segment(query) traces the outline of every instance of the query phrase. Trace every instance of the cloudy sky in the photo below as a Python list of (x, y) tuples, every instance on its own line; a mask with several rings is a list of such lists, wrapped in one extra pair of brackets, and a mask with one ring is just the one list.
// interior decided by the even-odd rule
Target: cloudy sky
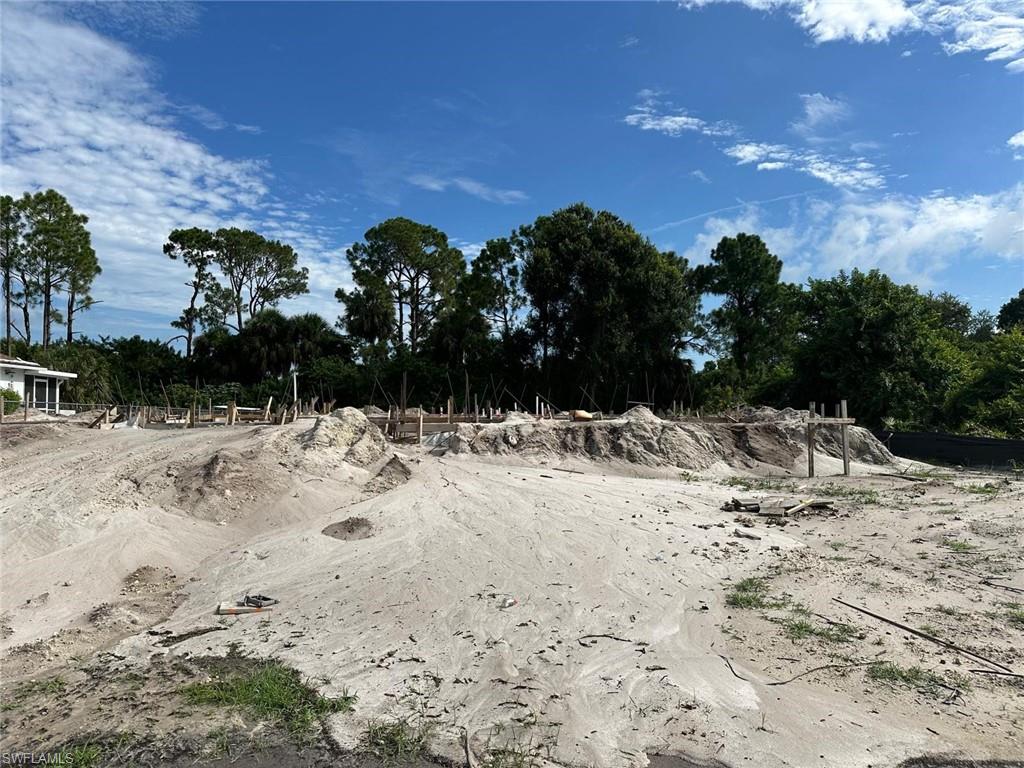
[(293, 244), (311, 273), (311, 294), (284, 307), (337, 317), (334, 290), (348, 281), (343, 250), (376, 222), (398, 214), (439, 226), (470, 258), (484, 241), (576, 200), (620, 214), (659, 245), (701, 261), (720, 236), (741, 230), (759, 232), (785, 263), (785, 278), (798, 281), (854, 267), (883, 269), (898, 280), (961, 294), (977, 308), (995, 310), (1024, 285), (1024, 0), (686, 0), (677, 4), (308, 4), (4, 3), (0, 8), (2, 155), (0, 189), (11, 195), (53, 186), (88, 216), (103, 271), (93, 294), (103, 302), (80, 320), (85, 333), (171, 337), (170, 321), (187, 301), (184, 267), (160, 251), (169, 230), (181, 226), (243, 226)]

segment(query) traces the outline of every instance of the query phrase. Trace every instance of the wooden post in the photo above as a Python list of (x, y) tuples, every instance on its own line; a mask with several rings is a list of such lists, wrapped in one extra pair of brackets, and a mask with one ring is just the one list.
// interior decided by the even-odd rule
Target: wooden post
[[(841, 426), (841, 434), (843, 457), (844, 475), (849, 477), (850, 473), (849, 445), (848, 434), (848, 425), (844, 422)], [(844, 420), (848, 418), (847, 411), (847, 402), (844, 398), (840, 403), (840, 415)]]
[[(407, 407), (407, 371), (403, 371), (401, 389), (400, 415), (399, 424), (404, 419)], [(396, 431), (396, 437), (397, 435), (397, 429)]]
[(813, 479), (814, 475), (814, 425), (810, 422), (816, 417), (815, 404), (812, 400), (809, 405), (807, 431), (808, 472), (808, 477)]
[(417, 444), (422, 444), (424, 417), (422, 403), (419, 407), (418, 419), (417, 440)]
[(264, 411), (263, 420), (268, 422), (270, 419), (270, 412), (273, 399), (273, 396), (270, 396)]
[(212, 401), (212, 396), (208, 400), (208, 405), (209, 419), (212, 424), (214, 420), (214, 413)]
[(474, 421), (479, 424), (480, 418), (480, 412), (477, 394), (475, 392), (473, 396), (474, 406)]
[(449, 424), (453, 423), (453, 397), (450, 396), (448, 399), (447, 408), (447, 421)]
[(540, 399), (539, 395), (535, 395), (535, 408), (534, 415), (539, 418), (540, 416)]

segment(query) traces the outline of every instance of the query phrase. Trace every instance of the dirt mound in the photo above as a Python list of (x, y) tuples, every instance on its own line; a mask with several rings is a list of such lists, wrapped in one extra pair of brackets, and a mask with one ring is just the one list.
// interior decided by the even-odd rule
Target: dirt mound
[(380, 416), (387, 415), (387, 411), (385, 411), (378, 407), (374, 405), (364, 405), (360, 410), (364, 415), (369, 416)]
[(11, 448), (27, 443), (47, 440), (58, 437), (65, 431), (65, 427), (58, 423), (50, 423), (31, 420), (27, 422), (7, 422), (0, 430), (0, 447)]
[(330, 524), (321, 531), (325, 535), (337, 539), (345, 541), (357, 540), (369, 538), (373, 533), (373, 528), (371, 523), (367, 519), (360, 517), (351, 517), (342, 521)]
[(366, 485), (365, 489), (369, 492), (376, 494), (384, 493), (407, 482), (412, 473), (410, 468), (400, 456), (395, 454), (377, 473)]
[(651, 467), (674, 466), (695, 469), (705, 468), (724, 458), (728, 452), (713, 436), (687, 425), (679, 425), (657, 419), (648, 409), (634, 409), (628, 416), (620, 419), (597, 422), (536, 421), (532, 418), (488, 425), (459, 424), (449, 444), (451, 452), (496, 455), (519, 455), (556, 458), (569, 456), (598, 460), (618, 460)]
[[(744, 424), (768, 423), (778, 425), (789, 439), (804, 446), (806, 445), (806, 427), (807, 411), (797, 410), (790, 408), (779, 410), (766, 406), (740, 408), (734, 415)], [(853, 460), (871, 464), (884, 465), (892, 463), (894, 458), (881, 442), (874, 437), (869, 430), (856, 426), (849, 426), (848, 431), (850, 454)], [(837, 427), (819, 427), (815, 432), (815, 447), (817, 451), (836, 458), (842, 458), (841, 430)]]
[(205, 520), (220, 521), (245, 516), (247, 507), (253, 503), (278, 495), (288, 487), (288, 471), (278, 463), (269, 466), (258, 461), (261, 451), (253, 450), (239, 451), (233, 448), (225, 448), (216, 451), (210, 456), (194, 464), (181, 467), (174, 474), (174, 504), (187, 511), (190, 516)]
[(350, 464), (360, 467), (364, 467), (374, 462), (384, 454), (386, 447), (385, 438), (378, 428), (367, 419), (366, 415), (352, 406), (333, 411), (329, 416), (318, 416), (313, 427), (302, 436), (301, 443), (305, 451), (330, 452)]
[(795, 420), (805, 420), (806, 412), (793, 409), (788, 407), (780, 410), (767, 406), (744, 406), (731, 414), (743, 423), (766, 422), (775, 422)]
[[(503, 424), (459, 424), (449, 443), (450, 452), (484, 455), (518, 455), (551, 458), (576, 457), (600, 461), (618, 460), (650, 467), (676, 467), (692, 470), (702, 470), (720, 462), (739, 468), (792, 472), (806, 442), (806, 422), (791, 416), (801, 412), (760, 409), (757, 414), (767, 417), (733, 424), (664, 421), (642, 405), (631, 409), (617, 419), (594, 422), (537, 421), (531, 417), (506, 419)], [(854, 460), (877, 464), (889, 464), (894, 458), (867, 430), (854, 427), (850, 429), (851, 456)], [(831, 456), (842, 456), (839, 429), (816, 430), (816, 449)]]

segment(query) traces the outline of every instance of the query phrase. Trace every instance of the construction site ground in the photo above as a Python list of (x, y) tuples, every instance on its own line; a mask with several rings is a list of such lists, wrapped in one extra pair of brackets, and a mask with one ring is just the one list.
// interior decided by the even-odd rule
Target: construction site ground
[[(433, 445), (390, 445), (358, 411), (278, 426), (161, 430), (90, 430), (73, 423), (38, 421), (2, 426), (0, 528), (4, 544), (0, 621), (2, 752), (74, 753), (90, 765), (383, 765), (433, 762), (498, 768), (548, 765), (681, 768), (685, 766), (1021, 766), (1024, 753), (1024, 480), (1011, 474), (936, 467), (892, 458), (862, 434), (849, 478), (833, 453), (817, 454), (818, 477), (809, 480), (799, 438), (766, 426), (682, 434), (649, 415), (617, 425), (468, 425)], [(293, 672), (311, 706), (308, 723), (238, 704), (196, 701), (201, 686), (244, 678), (269, 664)], [(826, 499), (832, 504), (778, 517), (721, 509), (734, 498), (757, 500), (766, 508), (787, 500)], [(219, 617), (214, 608), (248, 594), (270, 595), (279, 602), (262, 613)]]

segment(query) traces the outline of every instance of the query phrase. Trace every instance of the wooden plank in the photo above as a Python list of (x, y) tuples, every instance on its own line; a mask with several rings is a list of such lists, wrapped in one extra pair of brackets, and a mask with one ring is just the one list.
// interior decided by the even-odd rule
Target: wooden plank
[(823, 425), (832, 425), (855, 424), (857, 419), (852, 418), (816, 417), (808, 420), (808, 424)]

